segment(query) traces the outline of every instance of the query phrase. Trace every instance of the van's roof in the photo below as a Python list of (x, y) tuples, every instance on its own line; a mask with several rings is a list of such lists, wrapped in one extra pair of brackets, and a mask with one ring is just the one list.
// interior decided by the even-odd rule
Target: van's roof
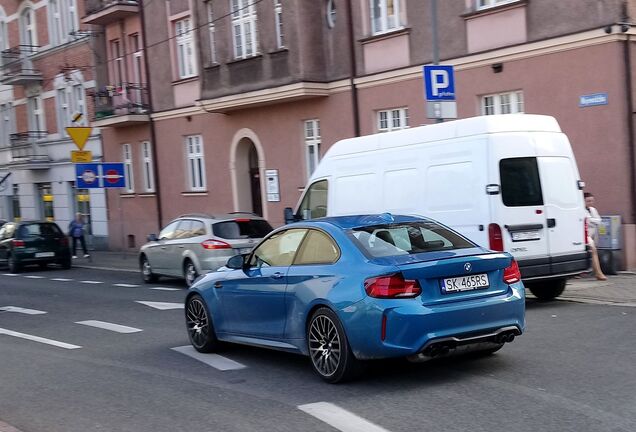
[(543, 115), (521, 114), (506, 114), (504, 115), (492, 115), (475, 117), (416, 127), (388, 133), (380, 133), (372, 135), (342, 140), (332, 146), (328, 151), (324, 158), (342, 155), (363, 152), (377, 149), (395, 147), (412, 143), (422, 143), (483, 134), (511, 132), (546, 132), (561, 133), (561, 129), (554, 117)]

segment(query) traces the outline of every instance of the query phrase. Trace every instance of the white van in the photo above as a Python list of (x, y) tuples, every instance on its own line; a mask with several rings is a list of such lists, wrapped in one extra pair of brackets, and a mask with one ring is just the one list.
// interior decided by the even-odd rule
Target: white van
[(396, 214), (418, 214), (433, 218), (453, 228), (480, 245), (491, 249), (509, 251), (517, 259), (525, 285), (540, 299), (550, 299), (562, 294), (567, 277), (588, 269), (589, 261), (586, 244), (583, 186), (569, 141), (553, 117), (538, 115), (515, 114), (477, 117), (343, 140), (336, 143), (330, 148), (311, 177), (295, 211), (286, 210), (286, 219), (296, 220), (329, 216), (390, 212)]

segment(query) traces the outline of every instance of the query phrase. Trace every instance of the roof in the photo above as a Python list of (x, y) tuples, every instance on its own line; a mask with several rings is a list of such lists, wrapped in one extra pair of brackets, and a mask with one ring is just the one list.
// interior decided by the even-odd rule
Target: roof
[(391, 223), (398, 223), (420, 221), (430, 221), (431, 219), (419, 216), (395, 215), (388, 213), (383, 213), (381, 214), (353, 215), (354, 216), (338, 216), (321, 218), (307, 221), (304, 222), (306, 223), (318, 225), (325, 223), (333, 225), (341, 229), (350, 229), (360, 227), (386, 224)]
[(263, 219), (262, 217), (252, 213), (246, 212), (234, 212), (232, 213), (221, 213), (217, 214), (203, 213), (190, 213), (182, 214), (174, 218), (173, 221), (178, 219), (185, 218), (195, 218), (212, 219), (221, 221), (225, 220), (246, 219), (244, 218), (255, 219)]

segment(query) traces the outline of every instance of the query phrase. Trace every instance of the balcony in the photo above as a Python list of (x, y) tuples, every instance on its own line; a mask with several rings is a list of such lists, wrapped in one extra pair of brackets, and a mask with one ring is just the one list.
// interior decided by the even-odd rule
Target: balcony
[(83, 24), (106, 25), (111, 23), (136, 14), (139, 12), (139, 5), (137, 0), (88, 0), (86, 15), (81, 20)]
[(147, 88), (139, 84), (131, 83), (123, 83), (117, 86), (106, 86), (93, 94), (95, 113), (92, 123), (93, 127), (123, 127), (144, 124), (149, 122), (149, 112)]
[(25, 132), (15, 133), (10, 135), (11, 165), (27, 166), (31, 169), (48, 169), (51, 161), (46, 149), (39, 145), (39, 141), (47, 137), (47, 131), (27, 131)]
[(25, 85), (42, 82), (43, 78), (41, 72), (35, 68), (30, 56), (37, 52), (39, 46), (27, 45), (19, 45), (17, 46), (0, 52), (0, 83), (6, 85)]

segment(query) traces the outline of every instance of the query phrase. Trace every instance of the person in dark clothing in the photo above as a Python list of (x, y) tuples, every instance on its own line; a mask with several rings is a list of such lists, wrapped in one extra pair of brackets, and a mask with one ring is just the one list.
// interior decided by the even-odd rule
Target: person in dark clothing
[(69, 235), (72, 239), (72, 251), (73, 255), (72, 258), (77, 258), (77, 241), (79, 240), (81, 244), (84, 254), (84, 258), (89, 257), (86, 246), (84, 235), (84, 229), (85, 225), (82, 213), (76, 213), (76, 218), (69, 223)]

